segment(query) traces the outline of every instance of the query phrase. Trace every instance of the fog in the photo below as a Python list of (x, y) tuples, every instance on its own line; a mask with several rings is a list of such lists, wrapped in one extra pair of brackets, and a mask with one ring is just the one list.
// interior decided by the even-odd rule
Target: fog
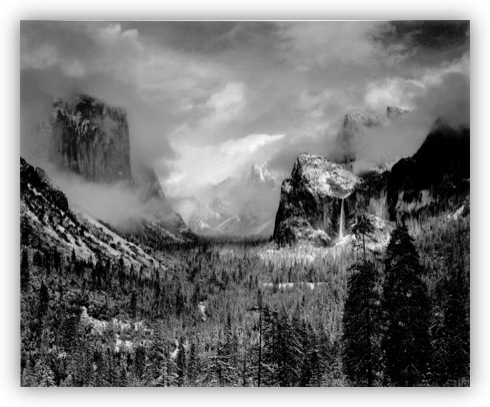
[(132, 230), (148, 209), (147, 205), (141, 200), (139, 195), (136, 190), (126, 183), (122, 182), (111, 184), (89, 182), (82, 177), (74, 174), (59, 170), (49, 163), (45, 163), (43, 168), (55, 187), (60, 188), (65, 194), (69, 202), (71, 208), (76, 211), (80, 210), (98, 220), (102, 220), (114, 226), (128, 231)]
[[(270, 170), (282, 179), (290, 175), (295, 158), (302, 152), (330, 156), (338, 147), (336, 141), (346, 112), (354, 108), (381, 113), (390, 105), (408, 108), (411, 112), (384, 126), (363, 131), (356, 136), (352, 147), (359, 158), (356, 169), (361, 170), (379, 162), (411, 155), (418, 149), (436, 119), (442, 118), (454, 126), (469, 123), (469, 25), (459, 21), (456, 33), (450, 23), (429, 42), (424, 40), (430, 33), (430, 23), (350, 22), (323, 23), (289, 22), (247, 23), (184, 22), (172, 24), (163, 22), (21, 22), (20, 65), (20, 128), (21, 154), (30, 162), (46, 168), (47, 137), (42, 125), (54, 100), (84, 93), (126, 110), (129, 125), (132, 173), (135, 179), (149, 170), (154, 170), (170, 202), (187, 220), (195, 207), (212, 202), (216, 186), (231, 176), (240, 177), (248, 172), (253, 162), (267, 162)], [(75, 204), (112, 223), (120, 224), (124, 218), (140, 217), (143, 209), (138, 195), (123, 185), (101, 186), (50, 170), (51, 174)], [(278, 204), (278, 190), (252, 198), (246, 188), (240, 188), (227, 195), (229, 210), (275, 212)]]
[[(414, 99), (415, 108), (407, 113), (393, 118), (384, 125), (370, 128), (363, 128), (355, 137), (352, 142), (352, 153), (358, 157), (353, 168), (357, 172), (372, 168), (373, 165), (377, 165), (413, 155), (417, 151), (433, 128), (436, 122), (441, 122), (449, 126), (457, 128), (470, 126), (469, 79), (458, 75), (457, 76), (445, 79), (445, 86), (433, 87), (422, 96)], [(337, 147), (333, 145), (334, 152)]]

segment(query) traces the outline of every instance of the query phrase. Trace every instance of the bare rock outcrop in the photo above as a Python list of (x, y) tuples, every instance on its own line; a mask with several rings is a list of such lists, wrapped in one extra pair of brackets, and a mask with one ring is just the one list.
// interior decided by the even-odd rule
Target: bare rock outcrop
[(157, 248), (169, 242), (187, 242), (195, 237), (178, 213), (174, 212), (163, 191), (157, 176), (152, 168), (141, 168), (133, 175), (130, 159), (130, 143), (127, 116), (124, 109), (110, 106), (102, 101), (88, 95), (79, 95), (70, 100), (59, 100), (54, 104), (47, 127), (49, 142), (49, 159), (60, 170), (78, 174), (88, 181), (97, 183), (110, 184), (123, 182), (138, 196), (142, 203), (142, 214), (137, 220), (128, 219), (127, 223), (134, 232), (146, 242)]
[(78, 174), (90, 181), (110, 183), (120, 181), (132, 181), (130, 158), (130, 147), (128, 123), (125, 110), (121, 108), (111, 107), (99, 100), (86, 95), (79, 95), (72, 101), (59, 100), (54, 104), (49, 123), (49, 159), (61, 169)]
[(319, 246), (325, 246), (331, 244), (335, 238), (341, 237), (355, 203), (354, 193), (356, 186), (360, 181), (357, 176), (340, 165), (330, 162), (324, 157), (307, 154), (301, 154), (296, 161), (290, 178), (284, 180), (281, 189), (281, 197), (278, 211), (276, 215), (274, 234), (274, 240), (281, 245), (297, 243), (303, 241), (307, 241)]

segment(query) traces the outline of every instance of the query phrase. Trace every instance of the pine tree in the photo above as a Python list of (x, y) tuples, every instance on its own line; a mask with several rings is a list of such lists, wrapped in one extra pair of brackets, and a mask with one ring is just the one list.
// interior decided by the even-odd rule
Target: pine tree
[(447, 270), (449, 275), (442, 279), (438, 285), (438, 291), (443, 292), (444, 300), (442, 306), (437, 308), (435, 314), (435, 322), (432, 327), (433, 363), (434, 382), (438, 385), (468, 385), (470, 368), (470, 297), (469, 276), (461, 259), (452, 255), (448, 260)]
[(37, 376), (37, 382), (39, 387), (55, 387), (54, 375), (52, 370), (45, 358), (41, 358), (36, 365), (35, 369)]
[(21, 288), (22, 292), (26, 291), (28, 289), (30, 278), (30, 277), (28, 252), (25, 248), (22, 252), (20, 267), (21, 281)]
[(378, 277), (376, 268), (372, 262), (362, 261), (353, 265), (350, 270), (350, 274), (347, 284), (347, 296), (344, 309), (343, 320), (343, 348), (342, 355), (344, 371), (352, 384), (359, 386), (372, 386), (380, 371), (380, 295), (377, 288)]
[(146, 365), (146, 348), (143, 346), (139, 345), (136, 349), (133, 370), (133, 375), (136, 381), (136, 385), (139, 385), (143, 375)]
[(21, 381), (21, 386), (24, 387), (35, 387), (38, 385), (35, 371), (30, 359), (28, 359), (24, 368), (22, 372)]
[(152, 381), (152, 386), (160, 387), (165, 386), (167, 370), (167, 355), (166, 348), (163, 337), (164, 337), (164, 330), (162, 322), (158, 321), (155, 331), (155, 335), (151, 346), (149, 350), (149, 360), (150, 366), (148, 367), (150, 380)]
[(291, 387), (299, 384), (303, 359), (301, 336), (284, 309), (279, 312), (266, 312), (264, 320), (264, 343), (263, 358), (265, 371), (264, 378), (267, 385), (272, 386)]
[(109, 384), (109, 368), (108, 363), (107, 356), (99, 344), (97, 351), (94, 352), (94, 356), (93, 361), (96, 368), (94, 382), (95, 387), (107, 387)]
[(385, 279), (383, 287), (383, 299), (382, 304), (385, 332), (382, 344), (385, 354), (386, 374), (391, 384), (397, 386), (414, 386), (423, 384), (430, 356), (430, 345), (428, 332), (430, 313), (430, 305), (426, 286), (422, 280), (423, 270), (419, 263), (419, 258), (411, 237), (406, 226), (402, 225), (393, 230), (387, 249), (385, 264)]
[(133, 290), (132, 293), (130, 301), (130, 306), (131, 316), (134, 320), (136, 318), (137, 312), (137, 304), (138, 300), (137, 299), (137, 295), (135, 290)]
[(374, 227), (371, 221), (368, 217), (366, 213), (361, 213), (356, 216), (356, 221), (352, 228), (353, 233), (358, 237), (362, 237), (362, 244), (364, 261), (367, 261), (366, 250), (366, 246), (365, 241), (366, 237), (372, 234), (374, 230)]
[(49, 296), (49, 292), (44, 280), (43, 280), (41, 284), (39, 295), (39, 313), (41, 317), (44, 316), (47, 311), (49, 307), (49, 301), (50, 297)]
[(191, 386), (195, 386), (198, 376), (200, 368), (200, 364), (199, 357), (197, 350), (197, 346), (195, 342), (192, 342), (190, 346), (188, 366), (188, 379), (190, 383)]
[(462, 270), (456, 270), (449, 282), (448, 292), (449, 296), (444, 312), (444, 321), (446, 333), (446, 344), (448, 356), (447, 361), (447, 370), (449, 378), (453, 384), (457, 384), (460, 380), (468, 380), (470, 371), (470, 337), (469, 288), (469, 280), (464, 277)]
[(179, 387), (183, 387), (185, 385), (186, 381), (186, 375), (187, 371), (186, 366), (186, 351), (183, 344), (184, 338), (182, 338), (179, 342), (177, 355), (176, 360), (177, 371), (178, 381), (178, 385)]
[(198, 382), (208, 386), (228, 387), (236, 385), (238, 377), (236, 366), (233, 365), (231, 356), (229, 353), (229, 348), (222, 332), (220, 331), (215, 333), (213, 341), (215, 353), (207, 358), (207, 363), (202, 366), (202, 371), (200, 376)]

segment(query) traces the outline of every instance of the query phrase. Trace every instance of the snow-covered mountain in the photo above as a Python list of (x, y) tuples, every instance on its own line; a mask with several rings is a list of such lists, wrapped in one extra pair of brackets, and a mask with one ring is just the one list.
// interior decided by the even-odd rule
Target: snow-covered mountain
[(33, 167), (21, 157), (20, 162), (20, 207), (21, 227), (23, 239), (28, 239), (22, 244), (42, 247), (46, 249), (53, 248), (68, 257), (74, 253), (76, 258), (91, 262), (106, 259), (116, 262), (122, 261), (126, 266), (145, 267), (152, 270), (156, 268), (163, 270), (174, 267), (176, 262), (163, 252), (154, 250), (149, 246), (129, 240), (109, 225), (85, 213), (76, 211), (71, 208), (65, 195), (55, 186), (42, 169)]
[(213, 199), (207, 204), (199, 203), (191, 216), (188, 223), (191, 229), (198, 234), (212, 236), (222, 235), (227, 236), (271, 236), (274, 225), (274, 216), (279, 196), (280, 176), (271, 172), (265, 164), (254, 163), (248, 173), (234, 175), (229, 177), (214, 187), (211, 192)]
[(352, 215), (355, 202), (354, 190), (361, 181), (357, 176), (342, 166), (331, 162), (324, 157), (308, 154), (300, 154), (295, 163), (290, 178), (284, 180), (281, 189), (281, 198), (275, 221), (274, 238), (281, 245), (303, 241), (310, 241), (317, 245), (327, 245), (332, 243), (334, 238), (342, 237), (343, 229)]
[(352, 163), (339, 164), (331, 162), (328, 158), (309, 154), (300, 154), (295, 163), (290, 177), (282, 182), (280, 202), (276, 217), (273, 239), (280, 245), (285, 245), (305, 242), (320, 246), (333, 244), (352, 228), (356, 213), (366, 212), (376, 224), (382, 225), (388, 222), (402, 221), (406, 218), (440, 214), (446, 211), (455, 211), (462, 207), (469, 207), (470, 173), (470, 133), (469, 128), (454, 129), (436, 121), (432, 130), (418, 150), (413, 156), (401, 159), (394, 164), (386, 163), (386, 169), (376, 168), (357, 174), (352, 173)]

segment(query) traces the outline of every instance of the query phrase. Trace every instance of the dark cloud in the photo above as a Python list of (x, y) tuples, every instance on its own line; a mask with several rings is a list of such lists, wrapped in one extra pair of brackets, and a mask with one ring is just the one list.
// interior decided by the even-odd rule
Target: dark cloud
[[(253, 161), (266, 162), (275, 170), (288, 174), (298, 153), (328, 154), (340, 129), (345, 112), (353, 108), (379, 110), (389, 104), (415, 109), (425, 105), (429, 123), (435, 120), (448, 100), (462, 112), (469, 110), (469, 65), (469, 22), (463, 22), (167, 22), (21, 22), (21, 153), (28, 154), (43, 151), (43, 145), (34, 125), (53, 99), (80, 92), (89, 94), (128, 111), (132, 166), (156, 167), (167, 195), (177, 201), (180, 197), (205, 196), (210, 187), (236, 172), (244, 171)], [(401, 134), (409, 134), (409, 122)], [(374, 150), (370, 155), (378, 157)]]
[(431, 21), (396, 21), (392, 22), (394, 29), (392, 36), (400, 40), (404, 40), (409, 44), (413, 46), (419, 46), (431, 49), (442, 50), (466, 45), (469, 41), (469, 31), (470, 21), (446, 20), (433, 20)]

